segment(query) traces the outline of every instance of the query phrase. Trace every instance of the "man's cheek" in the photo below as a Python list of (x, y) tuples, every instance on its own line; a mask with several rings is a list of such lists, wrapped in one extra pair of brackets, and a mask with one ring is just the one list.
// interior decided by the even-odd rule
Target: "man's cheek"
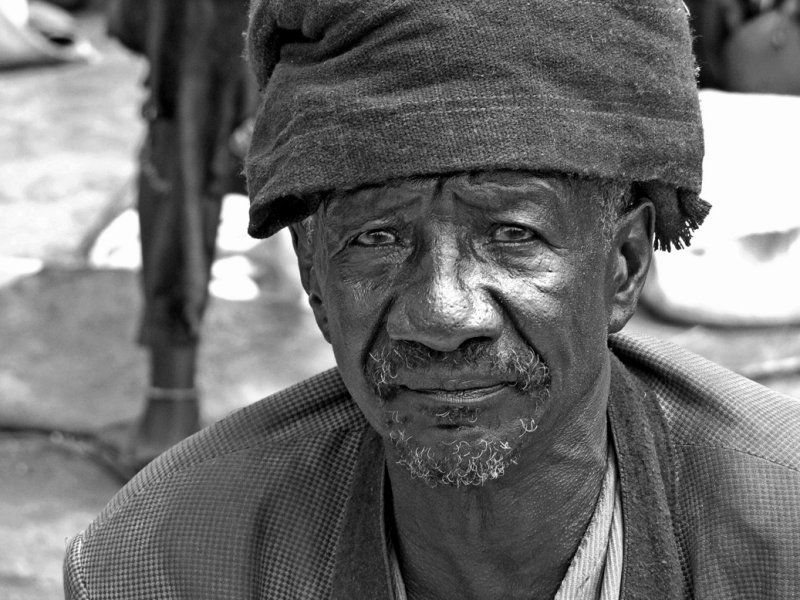
[(367, 343), (369, 339), (373, 338), (377, 328), (381, 328), (381, 320), (389, 297), (387, 291), (380, 286), (359, 281), (348, 284), (342, 280), (329, 294), (328, 312), (331, 325), (337, 332), (340, 340), (347, 340), (347, 345), (351, 351), (361, 344)]
[(349, 287), (360, 286), (366, 289), (373, 289), (381, 285), (388, 280), (395, 279), (402, 270), (403, 264), (403, 257), (397, 253), (380, 255), (376, 252), (374, 256), (363, 251), (344, 253), (340, 256), (335, 257), (331, 264), (331, 272), (335, 274), (336, 280), (344, 283)]
[(565, 306), (565, 299), (569, 298), (569, 291), (563, 283), (562, 279), (555, 276), (547, 276), (534, 278), (518, 278), (503, 284), (503, 303), (507, 311), (514, 317), (514, 321), (528, 333), (536, 337), (535, 332), (539, 332), (556, 324), (564, 318)]
[(529, 299), (529, 303), (521, 309), (532, 322), (540, 322), (544, 324), (556, 322), (571, 322), (575, 316), (588, 315), (593, 314), (597, 304), (603, 299), (603, 288), (596, 283), (597, 273), (592, 270), (583, 271), (567, 268), (562, 268), (532, 277), (522, 286), (516, 285), (515, 297)]

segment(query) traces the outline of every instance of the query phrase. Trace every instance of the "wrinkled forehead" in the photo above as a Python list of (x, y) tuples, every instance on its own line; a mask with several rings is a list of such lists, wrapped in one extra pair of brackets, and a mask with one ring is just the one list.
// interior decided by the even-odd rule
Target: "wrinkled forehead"
[(502, 210), (518, 203), (533, 203), (543, 209), (557, 213), (565, 217), (573, 208), (574, 195), (569, 192), (565, 176), (556, 174), (536, 174), (528, 172), (511, 170), (410, 178), (391, 181), (379, 186), (372, 186), (353, 191), (340, 191), (331, 195), (323, 209), (329, 217), (334, 218), (357, 211), (364, 212), (380, 212), (398, 210), (408, 210), (453, 198), (457, 199), (463, 206), (485, 211)]

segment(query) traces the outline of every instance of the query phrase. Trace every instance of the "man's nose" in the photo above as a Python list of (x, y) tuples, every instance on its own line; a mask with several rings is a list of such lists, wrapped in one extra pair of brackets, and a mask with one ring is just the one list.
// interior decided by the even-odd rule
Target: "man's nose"
[(479, 268), (472, 267), (455, 258), (427, 255), (414, 270), (413, 277), (401, 291), (388, 316), (387, 325), (389, 336), (393, 339), (419, 342), (434, 350), (445, 352), (454, 351), (466, 341), (477, 339), (495, 340), (501, 336), (503, 323), (502, 314), (483, 283)]

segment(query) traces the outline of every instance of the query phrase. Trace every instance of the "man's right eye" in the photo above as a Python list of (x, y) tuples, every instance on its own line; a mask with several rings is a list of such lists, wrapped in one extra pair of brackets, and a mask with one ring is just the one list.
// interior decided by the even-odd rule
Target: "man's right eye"
[(355, 245), (370, 247), (391, 245), (397, 242), (397, 236), (390, 231), (383, 229), (375, 229), (360, 234), (354, 239)]

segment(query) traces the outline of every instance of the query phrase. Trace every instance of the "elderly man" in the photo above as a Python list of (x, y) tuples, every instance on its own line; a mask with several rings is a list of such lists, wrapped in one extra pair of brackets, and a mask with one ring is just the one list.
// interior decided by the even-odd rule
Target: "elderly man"
[(92, 525), (72, 541), (64, 568), (68, 598), (709, 598), (791, 598), (799, 588), (800, 411), (797, 404), (670, 345), (616, 335), (634, 311), (654, 248), (682, 247), (709, 209), (699, 198), (702, 137), (686, 13), (680, 0), (343, 1), (254, 0), (250, 17), (248, 52), (264, 93), (248, 161), (252, 234), (266, 237), (285, 225), (292, 228), (303, 282), (321, 331), (333, 347), (338, 367), (236, 413), (164, 454), (124, 488)]

